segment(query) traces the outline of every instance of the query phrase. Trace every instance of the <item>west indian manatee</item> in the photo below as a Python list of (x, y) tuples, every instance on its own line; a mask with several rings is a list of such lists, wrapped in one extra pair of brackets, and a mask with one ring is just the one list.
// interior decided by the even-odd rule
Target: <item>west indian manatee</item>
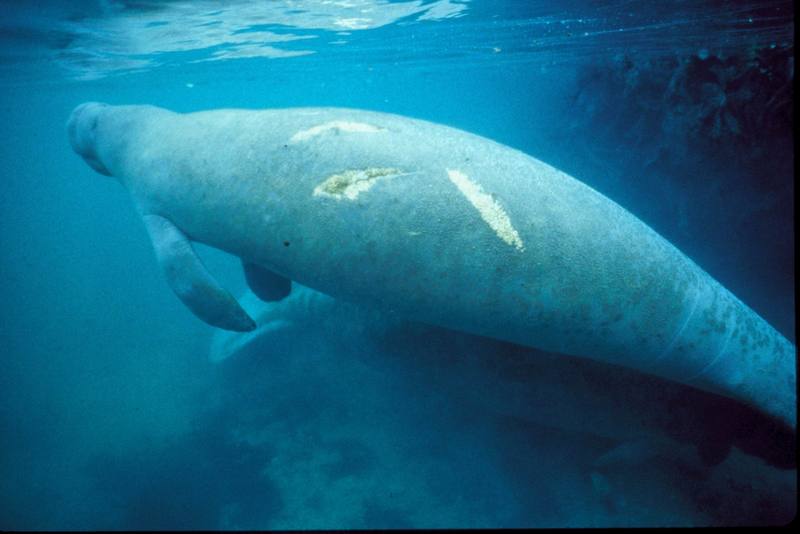
[(174, 291), (195, 314), (216, 327), (247, 331), (255, 326), (233, 297), (216, 283), (193, 252), (190, 241), (201, 242), (241, 257), (250, 286), (267, 300), (284, 296), (290, 279), (338, 298), (377, 306), (420, 321), (550, 351), (593, 359), (637, 370), (740, 400), (796, 428), (795, 346), (665, 239), (617, 204), (581, 182), (528, 155), (479, 136), (445, 126), (385, 113), (333, 108), (254, 110), (228, 109), (182, 114), (151, 106), (113, 106), (90, 102), (74, 109), (67, 128), (73, 148), (98, 172), (115, 177), (129, 190), (151, 236), (157, 256)]

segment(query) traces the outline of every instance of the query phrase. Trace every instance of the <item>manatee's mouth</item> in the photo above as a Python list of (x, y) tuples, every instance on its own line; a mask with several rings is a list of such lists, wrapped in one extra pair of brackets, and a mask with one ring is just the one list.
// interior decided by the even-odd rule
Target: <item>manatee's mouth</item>
[(111, 176), (110, 172), (102, 163), (95, 150), (96, 142), (96, 135), (99, 112), (108, 105), (94, 102), (88, 102), (75, 107), (67, 123), (67, 131), (71, 146), (76, 153), (82, 156), (87, 163), (96, 171), (107, 176)]

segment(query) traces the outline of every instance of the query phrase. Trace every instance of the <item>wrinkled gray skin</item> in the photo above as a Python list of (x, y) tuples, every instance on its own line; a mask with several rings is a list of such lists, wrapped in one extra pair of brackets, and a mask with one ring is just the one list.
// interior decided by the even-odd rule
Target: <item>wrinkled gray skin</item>
[[(278, 303), (264, 303), (249, 292), (239, 301), (260, 327), (249, 333), (216, 332), (208, 356), (216, 364), (233, 357), (257, 357), (264, 360), (263, 372), (271, 374), (282, 365), (274, 359), (291, 360), (301, 358), (343, 360), (359, 360), (387, 374), (401, 376), (412, 397), (415, 390), (442, 392), (456, 403), (471, 410), (515, 418), (571, 432), (599, 436), (623, 443), (597, 460), (594, 467), (636, 463), (658, 455), (679, 460), (702, 472), (699, 459), (709, 466), (725, 460), (732, 446), (780, 468), (795, 468), (795, 435), (770, 418), (737, 402), (676, 383), (581, 358), (569, 358), (487, 338), (406, 321), (396, 315), (338, 300), (295, 283), (291, 295)], [(299, 337), (319, 339), (318, 345), (330, 351), (331, 355), (300, 356), (288, 346)]]
[[(97, 171), (117, 178), (130, 192), (145, 221), (172, 288), (193, 312), (211, 324), (236, 331), (253, 329), (252, 320), (208, 274), (191, 250), (189, 239), (219, 248), (265, 269), (338, 298), (374, 305), (425, 322), (561, 353), (591, 358), (641, 371), (742, 400), (796, 428), (794, 345), (662, 237), (617, 204), (575, 179), (523, 153), (460, 130), (394, 115), (349, 109), (223, 110), (181, 114), (150, 106), (110, 106), (90, 102), (75, 109), (67, 125), (72, 146)], [(360, 180), (351, 190), (342, 187), (342, 176)]]

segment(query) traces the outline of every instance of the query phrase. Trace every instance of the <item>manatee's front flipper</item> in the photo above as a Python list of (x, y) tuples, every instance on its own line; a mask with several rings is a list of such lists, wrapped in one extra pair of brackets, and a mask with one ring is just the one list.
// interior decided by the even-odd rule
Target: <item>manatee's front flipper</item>
[(245, 277), (248, 285), (255, 295), (259, 297), (262, 301), (268, 302), (281, 300), (289, 295), (291, 291), (291, 281), (287, 278), (277, 274), (270, 270), (253, 263), (242, 261)]
[(165, 273), (168, 283), (174, 292), (195, 315), (210, 325), (232, 331), (251, 331), (257, 326), (252, 318), (241, 308), (236, 299), (220, 286), (208, 272), (193, 249), (187, 236), (170, 221), (162, 216), (147, 213), (143, 218), (153, 244), (157, 259)]

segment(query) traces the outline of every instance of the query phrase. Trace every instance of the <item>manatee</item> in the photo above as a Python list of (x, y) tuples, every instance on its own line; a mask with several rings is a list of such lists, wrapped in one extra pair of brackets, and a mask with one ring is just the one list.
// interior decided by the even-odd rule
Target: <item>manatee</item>
[(67, 124), (71, 145), (95, 171), (114, 177), (128, 189), (145, 223), (170, 286), (193, 313), (213, 326), (239, 331), (251, 330), (255, 323), (205, 269), (190, 244), (200, 242), (238, 256), (249, 268), (248, 281), (264, 277), (257, 290), (268, 298), (281, 298), (290, 279), (337, 298), (375, 306), (427, 323), (549, 351), (593, 359), (647, 373), (741, 400), (796, 428), (795, 346), (664, 238), (619, 205), (578, 180), (530, 156), (477, 135), (438, 124), (385, 113), (340, 108), (306, 108), (255, 110), (225, 109), (182, 114), (151, 106), (114, 106), (88, 102), (75, 108)]

